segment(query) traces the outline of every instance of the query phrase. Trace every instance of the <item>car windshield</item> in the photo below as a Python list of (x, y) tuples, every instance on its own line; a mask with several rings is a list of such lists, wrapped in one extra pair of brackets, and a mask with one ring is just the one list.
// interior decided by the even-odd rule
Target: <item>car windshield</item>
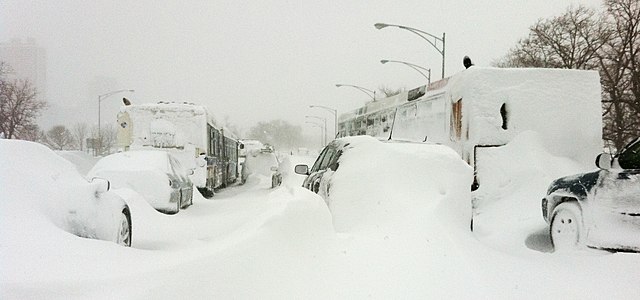
[(630, 143), (622, 149), (621, 153), (618, 156), (618, 162), (621, 168), (626, 169), (640, 169), (640, 139), (636, 139)]

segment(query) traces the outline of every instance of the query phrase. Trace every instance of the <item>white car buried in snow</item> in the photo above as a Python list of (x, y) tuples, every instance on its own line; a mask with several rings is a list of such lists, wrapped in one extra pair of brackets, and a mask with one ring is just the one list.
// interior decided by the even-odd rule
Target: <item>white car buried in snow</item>
[(89, 172), (89, 176), (95, 176), (109, 179), (115, 188), (129, 188), (141, 194), (153, 208), (161, 212), (174, 214), (191, 205), (193, 200), (193, 184), (188, 175), (193, 174), (193, 170), (184, 170), (180, 163), (168, 152), (156, 150), (142, 150), (117, 153), (102, 158)]
[[(303, 187), (317, 193), (324, 199), (332, 214), (335, 229), (342, 231), (359, 226), (366, 220), (375, 223), (383, 222), (394, 214), (402, 214), (406, 220), (419, 211), (415, 208), (424, 207), (423, 202), (436, 203), (444, 197), (455, 199), (451, 207), (455, 207), (455, 211), (451, 211), (459, 222), (460, 228), (469, 229), (471, 218), (471, 200), (469, 186), (472, 181), (472, 171), (453, 150), (445, 146), (433, 144), (392, 141), (382, 142), (370, 136), (354, 136), (336, 139), (324, 148), (310, 169), (307, 165), (295, 165), (295, 173), (307, 176), (303, 183)], [(355, 220), (352, 216), (359, 216)]]
[[(0, 177), (0, 198), (3, 202), (3, 212), (8, 214), (2, 218), (9, 218), (10, 210), (39, 210), (61, 229), (81, 237), (111, 241), (124, 246), (131, 246), (132, 236), (132, 227), (130, 209), (123, 199), (110, 190), (110, 182), (101, 178), (94, 178), (89, 182), (79, 174), (74, 165), (43, 145), (32, 142), (0, 139), (0, 169), (3, 173)], [(19, 220), (23, 222), (35, 222), (35, 220)]]

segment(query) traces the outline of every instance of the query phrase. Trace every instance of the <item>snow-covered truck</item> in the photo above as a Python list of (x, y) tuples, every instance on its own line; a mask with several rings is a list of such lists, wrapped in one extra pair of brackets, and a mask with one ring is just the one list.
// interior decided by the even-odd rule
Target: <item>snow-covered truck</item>
[(213, 117), (204, 106), (197, 105), (190, 103), (160, 102), (134, 105), (128, 105), (122, 106), (117, 118), (118, 128), (117, 134), (118, 146), (122, 151), (153, 149), (171, 152), (180, 162), (184, 168), (195, 170), (191, 178), (198, 190), (207, 198), (213, 196), (214, 189), (223, 187), (234, 182), (238, 177), (238, 142), (236, 138), (217, 125)]
[(492, 168), (491, 163), (482, 164), (483, 157), (487, 157), (522, 133), (529, 131), (537, 133), (545, 150), (555, 156), (570, 158), (584, 166), (591, 166), (593, 158), (603, 150), (602, 133), (602, 115), (599, 74), (594, 71), (558, 69), (535, 69), (521, 68), (517, 69), (472, 67), (445, 79), (431, 84), (423, 93), (417, 88), (413, 93), (417, 98), (407, 94), (405, 101), (392, 100), (385, 102), (390, 104), (365, 107), (343, 115), (340, 120), (339, 136), (366, 134), (388, 139), (439, 143), (450, 146), (470, 165), (474, 167), (475, 177), (473, 190), (482, 185), (483, 177), (483, 168)]

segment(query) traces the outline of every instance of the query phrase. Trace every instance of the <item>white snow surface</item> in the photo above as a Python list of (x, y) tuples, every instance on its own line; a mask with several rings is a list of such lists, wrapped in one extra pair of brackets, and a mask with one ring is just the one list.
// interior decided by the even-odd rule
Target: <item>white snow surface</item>
[[(246, 184), (223, 189), (209, 201), (194, 193), (194, 205), (176, 215), (165, 215), (157, 212), (139, 195), (128, 189), (116, 190), (130, 205), (133, 221), (133, 245), (129, 249), (109, 242), (79, 238), (58, 229), (42, 215), (39, 205), (47, 200), (47, 181), (38, 187), (20, 184), (30, 169), (42, 168), (61, 163), (40, 160), (10, 161), (17, 153), (0, 153), (2, 171), (0, 181), (0, 299), (370, 299), (585, 299), (636, 298), (640, 272), (640, 255), (631, 253), (611, 253), (593, 250), (570, 253), (552, 253), (539, 206), (547, 184), (556, 176), (567, 175), (590, 167), (545, 152), (535, 133), (525, 133), (501, 150), (501, 160), (491, 177), (499, 184), (492, 190), (474, 196), (468, 191), (473, 172), (452, 150), (436, 145), (420, 145), (420, 150), (368, 142), (360, 153), (345, 154), (334, 177), (330, 207), (318, 196), (300, 187), (303, 177), (290, 171), (296, 163), (313, 164), (315, 157), (286, 156), (281, 165), (284, 176), (282, 186), (271, 190), (262, 181), (271, 179), (260, 175), (250, 177)], [(479, 197), (474, 233), (468, 231), (471, 200)]]

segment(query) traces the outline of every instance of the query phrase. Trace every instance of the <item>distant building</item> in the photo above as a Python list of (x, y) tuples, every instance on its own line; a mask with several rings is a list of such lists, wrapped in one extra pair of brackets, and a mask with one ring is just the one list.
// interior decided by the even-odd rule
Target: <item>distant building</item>
[(47, 67), (46, 58), (46, 52), (44, 48), (40, 47), (36, 44), (35, 39), (28, 39), (25, 41), (18, 39), (14, 39), (7, 43), (0, 43), (0, 61), (6, 62), (11, 68), (10, 78), (19, 79), (28, 79), (37, 89), (39, 97), (42, 99), (46, 98), (47, 85), (46, 74)]

